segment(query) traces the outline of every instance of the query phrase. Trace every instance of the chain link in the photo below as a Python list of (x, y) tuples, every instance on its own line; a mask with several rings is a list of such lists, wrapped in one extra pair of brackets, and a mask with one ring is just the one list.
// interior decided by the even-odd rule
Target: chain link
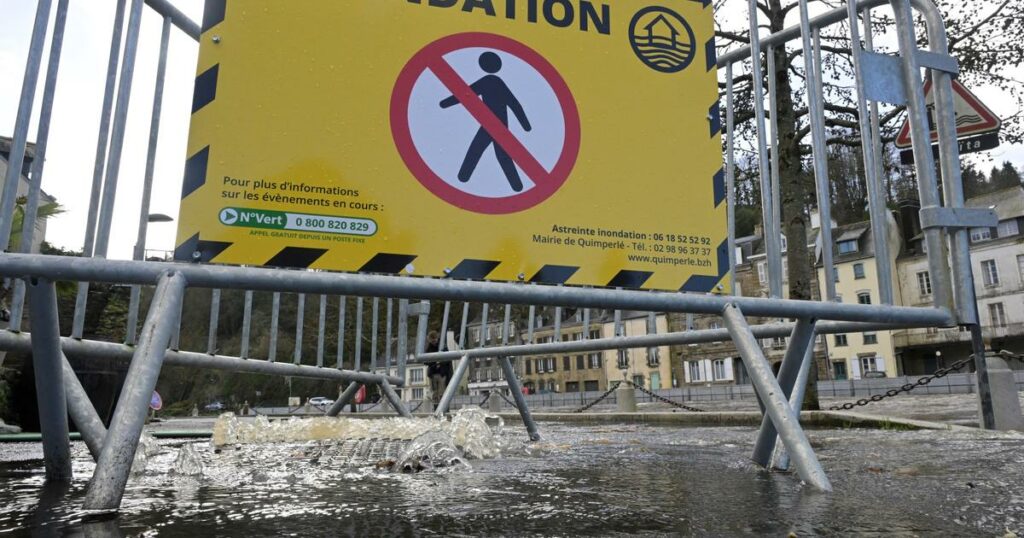
[(624, 382), (628, 384), (655, 399), (678, 408), (694, 412), (705, 412), (705, 410), (685, 405), (661, 396), (641, 386), (636, 384), (629, 380), (624, 380)]
[(939, 370), (934, 374), (920, 378), (914, 383), (908, 383), (903, 385), (898, 389), (891, 389), (882, 394), (873, 395), (868, 398), (863, 398), (859, 400), (829, 407), (829, 410), (851, 410), (856, 407), (868, 405), (868, 404), (881, 401), (886, 398), (894, 397), (902, 393), (907, 393), (919, 387), (927, 385), (936, 379), (940, 379), (952, 373), (962, 369), (974, 360), (973, 355), (956, 362), (948, 367)]
[(478, 404), (481, 408), (482, 407), (486, 404), (490, 397), (493, 392), (488, 392), (481, 402)]
[(409, 410), (410, 413), (414, 413), (423, 405), (424, 401), (425, 400), (420, 400), (419, 404), (418, 404), (413, 408)]
[(506, 402), (512, 406), (518, 408), (518, 405), (512, 400), (507, 396), (504, 393), (498, 392), (498, 395)]
[(581, 413), (589, 409), (605, 399), (613, 392), (617, 389), (617, 385), (609, 387), (609, 388), (606, 392), (594, 400), (589, 403), (574, 410), (573, 413)]

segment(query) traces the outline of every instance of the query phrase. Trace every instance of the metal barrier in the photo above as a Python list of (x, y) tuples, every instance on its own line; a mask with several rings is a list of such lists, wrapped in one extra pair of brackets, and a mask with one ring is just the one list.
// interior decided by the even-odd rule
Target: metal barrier
[[(782, 440), (801, 478), (821, 491), (832, 488), (796, 418), (810, 362), (810, 345), (816, 334), (914, 327), (969, 326), (975, 350), (983, 350), (965, 229), (994, 219), (991, 211), (964, 210), (950, 79), (958, 67), (948, 52), (941, 14), (930, 0), (863, 0), (810, 19), (806, 0), (800, 3), (800, 25), (761, 38), (756, 0), (749, 1), (751, 44), (717, 59), (726, 76), (727, 183), (731, 257), (735, 251), (735, 68), (748, 62), (753, 81), (765, 80), (774, 108), (773, 51), (799, 38), (804, 52), (816, 190), (823, 221), (829, 223), (829, 195), (819, 33), (833, 24), (850, 23), (860, 125), (876, 250), (888, 253), (880, 170), (877, 102), (906, 103), (910, 114), (934, 304), (929, 308), (893, 306), (889, 262), (879, 256), (883, 305), (836, 303), (831, 248), (824, 248), (826, 302), (783, 300), (778, 168), (769, 160), (769, 149), (777, 146), (776, 131), (766, 124), (763, 84), (753, 84), (758, 156), (767, 247), (770, 298), (560, 287), (143, 261), (149, 200), (152, 184), (170, 31), (175, 28), (198, 40), (201, 29), (166, 0), (117, 1), (82, 258), (29, 255), (39, 197), (69, 0), (58, 0), (47, 69), (20, 252), (0, 255), (0, 275), (16, 279), (10, 331), (0, 332), (0, 350), (32, 350), (37, 372), (45, 372), (49, 381), (38, 388), (48, 479), (63, 480), (69, 476), (67, 426), (62, 396), (99, 461), (84, 504), (89, 511), (118, 509), (152, 390), (163, 363), (335, 380), (349, 384), (329, 414), (337, 414), (360, 385), (378, 385), (400, 415), (410, 414), (394, 388), (404, 386), (408, 356), (415, 363), (459, 360), (456, 375), (437, 412), (446, 411), (472, 357), (496, 357), (532, 439), (540, 437), (519, 386), (516, 356), (649, 347), (673, 344), (730, 341), (735, 342), (766, 411), (754, 453), (758, 462)], [(511, 306), (505, 306), (503, 343), (500, 347), (465, 346), (468, 305), (463, 308), (459, 351), (424, 353), (430, 303), (444, 300), (444, 335), (453, 301), (483, 303), (481, 328), (487, 325), (488, 304), (529, 305), (531, 319), (537, 306), (582, 308), (589, 333), (589, 309), (616, 310), (615, 338), (534, 344), (532, 322), (525, 345), (512, 345), (507, 338)], [(144, 6), (148, 5), (164, 18), (136, 248), (132, 261), (106, 260)], [(0, 238), (11, 236), (15, 194), (25, 150), (53, 0), (39, 0), (0, 207)], [(132, 361), (109, 432), (94, 427), (96, 417), (61, 354), (88, 356), (105, 355)], [(126, 345), (82, 340), (89, 283), (132, 285)], [(297, 294), (300, 306), (308, 294), (321, 296), (315, 367), (303, 364), (301, 306), (292, 365), (276, 362), (281, 293)], [(727, 329), (623, 337), (619, 310), (718, 315)], [(208, 288), (212, 293), (209, 338), (204, 352), (179, 351), (178, 329), (185, 288)], [(244, 290), (243, 343), (238, 357), (216, 355), (220, 290)], [(862, 50), (859, 22), (871, 19), (871, 10), (889, 4), (895, 14), (901, 56), (882, 55), (871, 51), (871, 24), (866, 24)], [(270, 352), (266, 360), (250, 358), (249, 343), (253, 292), (273, 293)], [(79, 282), (71, 338), (59, 338), (53, 281)], [(940, 194), (931, 148), (921, 69), (928, 69), (935, 88), (942, 190)], [(326, 297), (341, 297), (336, 367), (325, 366)], [(757, 338), (789, 335), (790, 343), (779, 379), (772, 374)], [(379, 300), (387, 299), (385, 372), (394, 358), (398, 376), (376, 374)], [(345, 306), (349, 297), (356, 301), (354, 370), (344, 370)], [(976, 363), (985, 427), (993, 426), (985, 362)], [(364, 300), (372, 301), (370, 365), (362, 363)], [(136, 332), (142, 286), (156, 286), (155, 298), (140, 332)], [(911, 7), (926, 21), (929, 50), (917, 49)], [(748, 325), (748, 316), (793, 319), (796, 324)], [(32, 334), (20, 333), (26, 291), (31, 309)], [(409, 317), (417, 317), (413, 350), (409, 352)], [(823, 245), (832, 245), (830, 226), (822, 226)], [(391, 324), (397, 323), (395, 353), (391, 354)], [(762, 58), (766, 56), (769, 70), (763, 74)], [(398, 300), (397, 319), (393, 319), (393, 302)]]

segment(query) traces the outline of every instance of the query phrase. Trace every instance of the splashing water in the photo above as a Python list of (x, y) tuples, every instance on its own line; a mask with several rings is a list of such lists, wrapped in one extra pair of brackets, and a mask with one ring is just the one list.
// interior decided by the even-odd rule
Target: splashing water
[(204, 466), (201, 458), (193, 444), (189, 443), (182, 446), (179, 450), (173, 466), (170, 471), (171, 474), (183, 476), (203, 476)]
[(130, 474), (137, 477), (145, 473), (150, 458), (160, 453), (161, 449), (158, 441), (152, 435), (144, 432), (140, 437), (133, 460)]

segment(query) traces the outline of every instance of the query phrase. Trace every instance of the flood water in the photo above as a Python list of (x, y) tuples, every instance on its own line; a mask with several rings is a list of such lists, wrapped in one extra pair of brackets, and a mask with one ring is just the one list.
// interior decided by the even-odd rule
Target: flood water
[(31, 444), (0, 444), (0, 533), (46, 535), (126, 536), (403, 535), (559, 535), (676, 534), (722, 536), (747, 535), (885, 535), (1002, 536), (1009, 530), (1024, 536), (1024, 435), (971, 431), (816, 430), (808, 432), (836, 491), (827, 495), (802, 485), (793, 474), (760, 472), (748, 460), (755, 433), (752, 428), (684, 428), (637, 425), (584, 426), (542, 422), (543, 442), (527, 445), (522, 427), (508, 426), (494, 433), (501, 455), (483, 460), (465, 456), (416, 473), (404, 473), (377, 464), (397, 459), (410, 442), (384, 439), (225, 444), (217, 452), (210, 441), (162, 441), (149, 447), (151, 455), (130, 481), (119, 518), (102, 523), (83, 523), (79, 510), (93, 465), (82, 443), (73, 444), (75, 480), (67, 489), (43, 487), (41, 447)]

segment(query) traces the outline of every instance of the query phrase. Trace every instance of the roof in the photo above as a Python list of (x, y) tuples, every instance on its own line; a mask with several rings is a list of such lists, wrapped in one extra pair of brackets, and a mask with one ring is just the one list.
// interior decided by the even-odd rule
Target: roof
[(997, 214), (1000, 221), (1024, 217), (1024, 186), (1014, 186), (973, 197), (965, 201), (965, 207), (984, 208), (993, 208)]
[[(832, 230), (834, 263), (837, 264), (873, 257), (874, 255), (874, 248), (872, 234), (867, 233), (870, 229), (870, 221), (864, 221), (835, 227)], [(840, 254), (838, 250), (838, 243), (851, 240), (858, 240), (858, 250), (852, 253)], [(821, 265), (820, 254), (819, 256), (818, 265)]]

